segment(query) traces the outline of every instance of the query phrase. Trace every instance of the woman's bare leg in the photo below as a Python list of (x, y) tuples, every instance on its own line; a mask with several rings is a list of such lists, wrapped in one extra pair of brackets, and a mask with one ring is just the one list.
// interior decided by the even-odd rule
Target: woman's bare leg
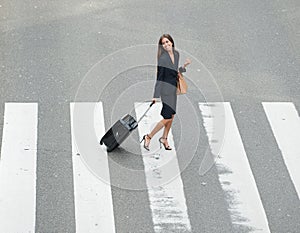
[[(148, 146), (149, 146), (151, 138), (164, 127), (163, 138), (167, 138), (169, 132), (171, 127), (174, 116), (173, 114), (171, 119), (163, 119), (159, 122), (158, 122), (154, 128), (148, 135), (149, 136), (145, 138), (145, 145)], [(166, 139), (164, 143), (167, 147), (169, 146), (167, 140)]]
[(164, 118), (163, 120), (162, 120), (156, 124), (156, 125), (153, 130), (152, 130), (150, 134), (148, 134), (151, 138), (164, 127), (165, 127), (167, 122), (166, 121)]
[(156, 124), (156, 125), (152, 131), (148, 134), (147, 135), (145, 138), (145, 146), (148, 147), (149, 147), (150, 141), (153, 136), (164, 127), (165, 127), (166, 123), (167, 123), (165, 119), (162, 120)]
[(168, 119), (167, 124), (166, 123), (165, 128), (163, 134), (163, 138), (167, 138), (168, 136), (168, 134), (172, 125), (173, 119), (174, 119), (174, 115), (173, 114), (171, 119)]
[(174, 117), (174, 116), (173, 114), (171, 119), (168, 119), (168, 120), (165, 126), (163, 134), (162, 138), (163, 136), (163, 141), (166, 147), (170, 147), (169, 146), (167, 139), (170, 129), (171, 128)]

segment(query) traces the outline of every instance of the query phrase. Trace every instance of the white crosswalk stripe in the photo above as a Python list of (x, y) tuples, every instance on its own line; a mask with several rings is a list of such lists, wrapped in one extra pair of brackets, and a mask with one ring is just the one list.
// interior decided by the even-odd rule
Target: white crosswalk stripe
[(299, 145), (300, 141), (300, 120), (299, 115), (293, 103), (276, 103), (264, 102), (263, 106), (271, 126), (278, 145), (281, 151), (286, 165), (298, 195), (298, 199), (300, 196), (300, 174), (299, 170), (300, 162), (300, 149)]
[[(233, 225), (237, 225), (238, 232), (240, 232), (241, 226), (244, 226), (252, 232), (270, 232), (267, 219), (263, 207), (255, 182), (238, 129), (235, 120), (230, 104), (231, 103), (200, 103), (199, 106), (203, 116), (204, 127), (205, 127), (209, 141), (212, 153), (217, 155), (216, 165), (219, 174), (219, 180), (224, 191), (227, 195), (227, 199)], [(213, 126), (217, 122), (221, 122), (225, 123), (225, 129), (224, 134), (219, 134), (214, 131), (219, 131)], [(220, 142), (222, 146), (218, 145)]]
[[(83, 103), (70, 103), (70, 112), (72, 144), (72, 159), (76, 232), (102, 232), (109, 233), (123, 230), (116, 228), (112, 194), (110, 184), (110, 175), (107, 152), (99, 144), (99, 140), (105, 133), (103, 106), (101, 102), (97, 103), (81, 102)], [(16, 233), (21, 232), (35, 232), (36, 210), (36, 170), (38, 131), (38, 103), (6, 103), (5, 107), (0, 162), (0, 232)], [(270, 232), (267, 216), (254, 178), (234, 115), (233, 111), (229, 102), (215, 102), (211, 103), (198, 103), (212, 154), (218, 157), (215, 164), (219, 183), (227, 203), (232, 226), (235, 232)], [(184, 189), (184, 181), (181, 177), (172, 131), (170, 131), (168, 139), (173, 151), (167, 151), (160, 148), (158, 140), (162, 132), (158, 133), (151, 141), (150, 152), (146, 151), (141, 144), (141, 153), (143, 160), (149, 202), (152, 215), (153, 229), (154, 233), (169, 232), (192, 232), (193, 227), (190, 220)], [(271, 128), (285, 163), (299, 200), (300, 187), (299, 158), (300, 119), (294, 104), (289, 102), (262, 102), (263, 107)], [(139, 124), (138, 130), (139, 138), (148, 133), (161, 118), (160, 114), (161, 104), (156, 103), (147, 115)], [(149, 103), (134, 103), (135, 110), (138, 120), (148, 107)], [(219, 126), (221, 121), (226, 131), (220, 133), (215, 130)], [(91, 156), (83, 159), (83, 153)], [(94, 162), (88, 158), (98, 158)]]
[[(105, 133), (103, 111), (102, 103), (71, 103), (71, 110), (72, 148), (73, 173), (74, 177), (74, 190), (75, 206), (76, 228), (76, 233), (80, 233), (91, 232), (89, 233), (103, 232), (110, 233), (115, 232), (115, 227), (111, 191), (110, 185), (105, 182), (94, 175), (87, 167), (80, 155), (80, 148), (77, 148), (76, 138), (74, 132), (75, 124), (81, 124), (86, 125), (86, 120), (85, 116), (94, 116), (95, 121), (94, 124), (95, 130), (98, 139)], [(97, 164), (99, 168), (105, 176), (104, 180), (109, 180), (109, 170), (108, 166), (107, 153), (96, 144), (96, 150), (91, 150), (90, 153), (96, 152), (95, 156), (103, 159)], [(88, 140), (88, 135), (90, 131), (94, 131), (94, 127), (90, 130), (85, 127), (81, 127), (83, 131), (79, 132), (86, 138), (87, 143), (93, 140)], [(78, 108), (75, 111), (85, 113), (76, 117), (81, 117), (74, 123), (74, 108)]]
[(37, 137), (37, 132), (38, 106), (34, 103), (5, 103), (4, 123), (2, 141), (0, 167), (0, 232), (7, 232), (11, 233), (24, 232), (35, 232), (35, 217), (36, 195), (36, 171)]
[[(173, 150), (167, 151), (163, 148), (159, 150), (158, 140), (161, 135), (161, 133), (156, 134), (151, 141), (151, 151), (148, 152), (141, 146), (144, 164), (147, 185), (155, 232), (158, 233), (180, 230), (180, 232), (190, 232), (191, 228), (187, 210), (185, 197), (183, 189), (183, 184), (180, 175), (176, 152), (172, 136), (171, 129), (168, 138), (169, 143)], [(161, 104), (155, 104), (151, 110), (151, 114), (148, 114), (139, 124), (138, 130), (140, 137), (150, 132), (153, 126), (162, 119), (160, 115)], [(147, 103), (136, 103), (135, 107), (137, 118), (139, 119), (150, 105)]]

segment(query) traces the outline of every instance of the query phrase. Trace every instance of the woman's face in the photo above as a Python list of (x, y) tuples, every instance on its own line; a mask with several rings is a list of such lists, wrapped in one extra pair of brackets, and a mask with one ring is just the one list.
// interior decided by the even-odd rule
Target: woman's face
[(165, 50), (169, 52), (172, 51), (173, 45), (171, 41), (167, 38), (164, 37), (162, 40), (162, 45)]

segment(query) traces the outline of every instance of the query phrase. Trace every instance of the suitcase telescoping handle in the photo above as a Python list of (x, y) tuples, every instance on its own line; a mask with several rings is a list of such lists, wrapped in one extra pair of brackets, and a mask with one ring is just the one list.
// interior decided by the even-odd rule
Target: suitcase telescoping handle
[(155, 102), (156, 101), (152, 101), (145, 113), (144, 113), (138, 121), (137, 123), (139, 124), (139, 123), (144, 117), (148, 112)]
[(149, 109), (152, 107), (155, 102), (156, 101), (152, 101), (149, 107)]

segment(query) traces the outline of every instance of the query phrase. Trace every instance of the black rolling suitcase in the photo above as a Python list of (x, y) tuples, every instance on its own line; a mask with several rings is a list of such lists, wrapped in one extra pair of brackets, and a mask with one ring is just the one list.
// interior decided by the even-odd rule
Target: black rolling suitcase
[(154, 103), (155, 102), (152, 102), (149, 107), (143, 115), (138, 121), (138, 123), (132, 116), (128, 114), (126, 115), (121, 119), (116, 122), (106, 133), (101, 139), (100, 141), (100, 145), (105, 144), (107, 148), (107, 152), (111, 152), (112, 151), (120, 145), (129, 135), (135, 128), (137, 128), (138, 124), (141, 120), (147, 113), (150, 109)]

